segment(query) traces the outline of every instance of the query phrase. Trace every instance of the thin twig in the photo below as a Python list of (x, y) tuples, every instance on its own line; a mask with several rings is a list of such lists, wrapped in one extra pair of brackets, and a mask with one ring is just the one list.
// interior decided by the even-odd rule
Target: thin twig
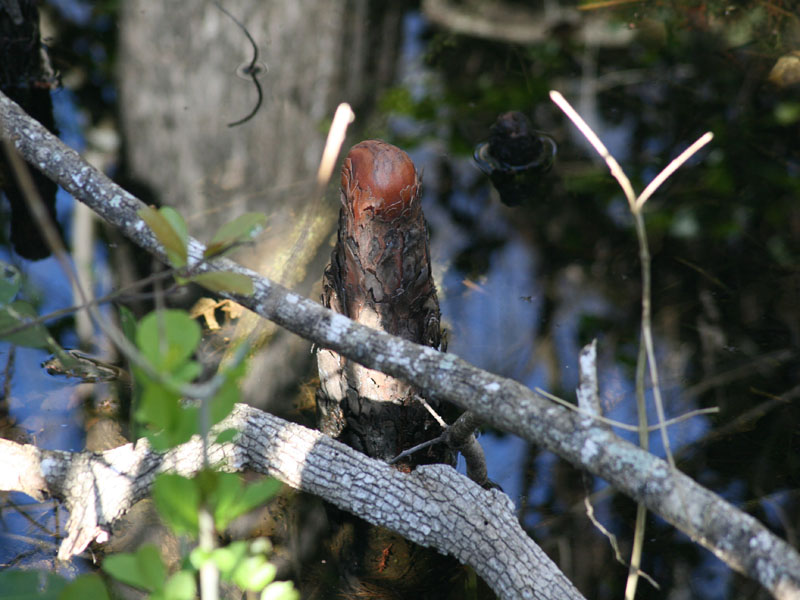
[(386, 463), (392, 465), (403, 459), (412, 455), (417, 452), (434, 445), (445, 441), (445, 434), (441, 434), (435, 438), (423, 442), (405, 450)]
[[(592, 412), (583, 410), (579, 407), (540, 388), (536, 387), (535, 392), (564, 407), (583, 416), (587, 416), (607, 425), (627, 431), (636, 432), (640, 431), (639, 426), (625, 423), (600, 415), (593, 414)], [(709, 414), (715, 414), (719, 412), (719, 407), (708, 407), (710, 408), (697, 409), (669, 419), (663, 423), (669, 427), (694, 417)], [(647, 431), (652, 432), (660, 429), (661, 425), (657, 424), (648, 426)]]
[(651, 260), (643, 215), (640, 211), (632, 211), (639, 245), (642, 277), (642, 317), (641, 330), (647, 358), (655, 408), (661, 431), (661, 436), (666, 458), (671, 468), (675, 469), (675, 463), (671, 448), (666, 426), (664, 425), (665, 414), (660, 387), (660, 381), (655, 354), (652, 332), (651, 270)]
[[(609, 541), (615, 554), (615, 558), (620, 564), (627, 565), (620, 552), (616, 536), (612, 533), (599, 522), (595, 516), (593, 507), (588, 496), (585, 496), (584, 501), (587, 516), (593, 524)], [(647, 579), (657, 590), (661, 590), (659, 584), (645, 572), (638, 570), (637, 574)]]
[[(638, 584), (639, 572), (642, 558), (646, 525), (646, 507), (639, 501), (637, 509), (631, 556), (625, 591), (625, 600), (634, 600)], [(640, 342), (636, 367), (636, 395), (638, 422), (639, 444), (643, 450), (649, 450), (649, 432), (647, 410), (645, 394), (645, 371), (647, 356), (644, 341), (642, 334)]]
[(316, 196), (321, 195), (329, 182), (339, 154), (344, 141), (348, 125), (353, 122), (355, 116), (349, 104), (345, 103), (340, 103), (337, 108), (328, 134), (317, 174), (317, 191)]
[(635, 205), (635, 194), (630, 181), (616, 160), (610, 153), (603, 143), (590, 127), (558, 91), (550, 91), (550, 98), (562, 110), (596, 150), (600, 156), (604, 159), (612, 174), (618, 181), (627, 199), (632, 211)]
[(659, 173), (646, 187), (636, 200), (635, 206), (637, 211), (641, 210), (645, 203), (660, 186), (667, 179), (682, 165), (701, 148), (712, 140), (714, 136), (712, 132), (706, 132), (678, 156), (670, 162), (668, 166)]
[[(713, 138), (713, 134), (707, 132), (676, 158), (654, 178), (637, 198), (627, 176), (599, 138), (559, 92), (551, 91), (550, 97), (572, 121), (605, 161), (613, 175), (618, 181), (628, 201), (634, 220), (639, 247), (642, 276), (642, 342), (637, 363), (637, 396), (640, 445), (646, 450), (648, 445), (648, 432), (646, 410), (644, 399), (644, 366), (646, 361), (649, 369), (658, 421), (666, 458), (671, 469), (676, 468), (670, 445), (660, 386), (652, 333), (651, 318), (652, 311), (650, 253), (642, 209), (648, 198), (686, 161)], [(635, 596), (638, 578), (641, 573), (639, 568), (643, 544), (646, 509), (643, 504), (638, 503), (634, 543), (625, 594), (626, 600), (632, 600)], [(656, 584), (648, 577), (651, 583)]]
[[(165, 270), (132, 283), (128, 285), (102, 297), (91, 300), (87, 303), (62, 308), (34, 318), (26, 319), (23, 323), (7, 329), (0, 332), (0, 338), (5, 338), (36, 325), (43, 324), (48, 321), (59, 318), (90, 307), (99, 305), (116, 300), (126, 300), (130, 298), (139, 299), (150, 299), (154, 295), (150, 293), (133, 295), (127, 293), (129, 290), (145, 286), (158, 280), (167, 278), (175, 274), (174, 270)], [(175, 285), (167, 289), (166, 294), (181, 286)]]

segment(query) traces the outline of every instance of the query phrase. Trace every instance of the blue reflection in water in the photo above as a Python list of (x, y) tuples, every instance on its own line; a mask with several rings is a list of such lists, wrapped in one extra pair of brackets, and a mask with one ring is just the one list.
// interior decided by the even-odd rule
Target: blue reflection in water
[[(51, 356), (46, 350), (19, 347), (13, 348), (9, 343), (0, 343), (0, 356), (9, 392), (6, 399), (10, 418), (15, 427), (12, 434), (41, 448), (75, 451), (83, 450), (84, 440), (82, 397), (78, 392), (78, 383), (49, 375), (40, 365)], [(57, 520), (51, 504), (33, 503), (26, 495), (15, 493), (9, 495), (10, 506), (25, 506), (24, 511), (32, 518), (28, 520), (15, 510), (5, 510), (0, 528), (0, 564), (35, 566), (41, 560), (52, 560), (59, 540), (50, 535), (63, 528), (67, 514), (62, 509)], [(23, 275), (23, 290), (20, 297), (31, 302), (41, 315), (74, 305), (71, 283), (54, 257), (34, 262), (11, 254), (8, 248), (0, 248), (0, 259), (15, 265)], [(81, 150), (86, 146), (82, 132), (86, 122), (76, 105), (74, 96), (69, 90), (61, 89), (53, 93), (54, 114), (61, 138), (68, 146)], [(97, 283), (95, 293), (101, 296), (111, 288), (105, 249), (99, 241), (95, 246), (93, 270)], [(59, 187), (56, 198), (57, 217), (66, 233), (68, 245), (74, 199)], [(64, 347), (77, 346), (77, 338), (73, 329), (62, 329), (58, 341)], [(28, 539), (40, 539), (44, 545), (32, 549)], [(75, 569), (75, 562), (72, 566), (62, 565), (62, 569)]]

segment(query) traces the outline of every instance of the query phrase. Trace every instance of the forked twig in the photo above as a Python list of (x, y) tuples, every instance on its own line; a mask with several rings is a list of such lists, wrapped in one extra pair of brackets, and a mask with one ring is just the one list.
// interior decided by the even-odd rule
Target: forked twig
[[(639, 245), (642, 276), (642, 340), (651, 381), (661, 437), (668, 463), (672, 469), (676, 468), (674, 458), (671, 451), (660, 388), (651, 327), (651, 283), (650, 256), (642, 209), (645, 203), (660, 186), (666, 180), (683, 164), (703, 146), (713, 139), (713, 133), (707, 132), (691, 145), (656, 176), (637, 198), (629, 179), (613, 156), (595, 133), (559, 92), (551, 90), (550, 95), (553, 102), (559, 106), (605, 161), (611, 173), (618, 181), (627, 199), (634, 221)], [(625, 598), (629, 600), (634, 597), (638, 578), (644, 532), (645, 511), (641, 503), (637, 511), (635, 541)], [(640, 439), (646, 440), (648, 430), (646, 415), (642, 414), (644, 410), (642, 376), (644, 364), (641, 351), (637, 369), (637, 388), (639, 392), (640, 430)], [(646, 441), (642, 445), (646, 447)]]
[(670, 162), (668, 166), (661, 171), (646, 187), (643, 192), (639, 195), (635, 202), (636, 210), (639, 211), (645, 203), (660, 186), (667, 179), (694, 154), (701, 148), (713, 139), (713, 133), (706, 132), (678, 156)]

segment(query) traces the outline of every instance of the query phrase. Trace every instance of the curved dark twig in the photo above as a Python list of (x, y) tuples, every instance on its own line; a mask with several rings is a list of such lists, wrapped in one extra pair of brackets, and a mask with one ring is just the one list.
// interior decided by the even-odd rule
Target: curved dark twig
[(256, 88), (258, 96), (256, 104), (250, 113), (241, 119), (227, 124), (228, 127), (233, 127), (244, 123), (251, 119), (259, 110), (263, 100), (263, 92), (257, 77), (257, 70), (256, 66), (259, 56), (258, 46), (246, 27), (233, 15), (218, 2), (213, 0), (214, 5), (225, 14), (241, 29), (248, 39), (253, 49), (253, 55), (250, 64), (243, 72), (249, 76)]

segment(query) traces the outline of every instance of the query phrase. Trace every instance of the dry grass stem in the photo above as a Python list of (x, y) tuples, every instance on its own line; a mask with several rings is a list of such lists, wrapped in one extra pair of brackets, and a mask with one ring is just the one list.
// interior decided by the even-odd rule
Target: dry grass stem
[(331, 177), (339, 154), (344, 141), (348, 125), (353, 122), (355, 116), (349, 104), (345, 103), (341, 103), (337, 108), (328, 134), (320, 163), (317, 174), (317, 178), (318, 196), (327, 185)]
[(590, 127), (559, 92), (552, 90), (550, 93), (550, 98), (568, 117), (595, 149), (602, 158), (604, 159), (612, 174), (618, 181), (623, 190), (632, 210), (635, 205), (635, 193), (629, 180), (614, 157), (610, 153), (603, 143)]
[[(539, 394), (558, 404), (583, 416), (587, 416), (597, 421), (607, 425), (627, 431), (636, 432), (640, 432), (640, 427), (622, 422), (584, 410), (573, 404), (540, 388), (536, 387), (534, 391)], [(663, 425), (668, 427), (682, 422), (694, 417), (709, 414), (715, 414), (719, 412), (719, 407), (711, 407), (707, 408), (693, 410), (678, 416), (665, 420)], [(661, 429), (661, 424), (647, 426), (647, 433)]]
[(694, 154), (701, 148), (713, 139), (713, 133), (706, 132), (677, 157), (650, 182), (636, 200), (635, 206), (637, 211), (641, 210), (645, 203), (660, 186), (667, 179)]
[[(691, 145), (656, 176), (637, 198), (629, 179), (613, 156), (595, 133), (559, 92), (551, 90), (550, 97), (569, 118), (605, 161), (611, 173), (618, 181), (627, 199), (634, 220), (640, 253), (642, 276), (642, 340), (637, 367), (637, 399), (639, 415), (639, 427), (634, 429), (639, 432), (641, 446), (646, 449), (648, 445), (647, 437), (649, 430), (644, 403), (644, 366), (646, 361), (649, 369), (658, 422), (667, 462), (672, 470), (676, 467), (669, 440), (665, 415), (660, 389), (651, 325), (651, 284), (650, 257), (645, 226), (641, 210), (645, 203), (670, 176), (695, 153), (713, 138), (713, 134), (707, 132)], [(638, 504), (634, 544), (625, 595), (626, 600), (632, 600), (636, 592), (643, 542), (646, 510), (643, 505)]]

